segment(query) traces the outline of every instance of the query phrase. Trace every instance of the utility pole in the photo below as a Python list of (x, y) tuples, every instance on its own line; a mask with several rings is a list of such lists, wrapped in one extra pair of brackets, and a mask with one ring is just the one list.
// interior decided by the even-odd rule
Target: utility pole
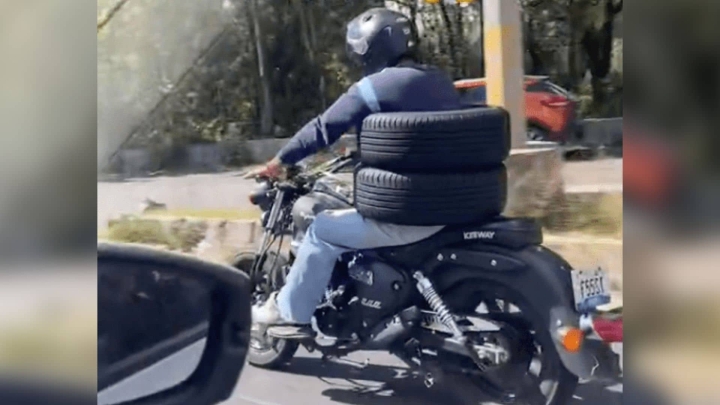
[[(511, 120), (512, 149), (523, 149), (526, 145), (526, 121), (524, 91), (524, 73), (522, 28), (521, 21), (521, 10), (517, 0), (482, 0), (483, 31), (484, 43), (483, 55), (485, 67), (485, 77), (487, 89), (487, 105), (503, 107), (509, 112)], [(429, 4), (438, 4), (449, 0), (423, 0)], [(479, 0), (454, 0), (455, 3), (473, 3)]]
[(516, 0), (483, 0), (484, 48), (484, 58), (488, 105), (504, 107), (509, 113), (511, 118), (512, 149), (524, 148), (526, 144), (526, 116), (525, 112), (523, 48), (520, 6)]

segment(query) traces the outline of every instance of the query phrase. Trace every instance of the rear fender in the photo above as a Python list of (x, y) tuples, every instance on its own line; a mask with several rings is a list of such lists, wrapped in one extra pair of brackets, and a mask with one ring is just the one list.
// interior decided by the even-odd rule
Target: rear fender
[(592, 352), (585, 346), (577, 353), (569, 352), (562, 347), (557, 337), (558, 327), (563, 326), (579, 327), (579, 315), (574, 309), (571, 281), (569, 271), (572, 267), (557, 254), (542, 246), (532, 246), (520, 251), (514, 251), (488, 246), (486, 250), (445, 249), (428, 265), (426, 270), (440, 294), (460, 288), (470, 288), (478, 282), (487, 283), (513, 292), (535, 309), (543, 325), (548, 325), (552, 337), (561, 360), (567, 369), (579, 377), (587, 379), (592, 377), (596, 362)]

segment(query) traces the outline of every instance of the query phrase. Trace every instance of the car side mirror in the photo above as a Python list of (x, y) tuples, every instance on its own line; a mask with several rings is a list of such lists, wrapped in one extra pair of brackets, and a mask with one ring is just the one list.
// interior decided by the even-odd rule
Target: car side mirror
[(230, 397), (244, 365), (250, 339), (251, 323), (251, 309), (249, 278), (243, 273), (230, 267), (201, 260), (194, 257), (134, 245), (98, 244), (98, 405), (215, 404)]

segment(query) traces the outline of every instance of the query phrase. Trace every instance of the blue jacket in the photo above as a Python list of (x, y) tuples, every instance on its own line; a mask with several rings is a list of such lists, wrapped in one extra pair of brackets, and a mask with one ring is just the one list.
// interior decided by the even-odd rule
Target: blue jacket
[(280, 151), (277, 156), (283, 164), (292, 165), (334, 143), (345, 133), (353, 127), (359, 132), (363, 121), (368, 115), (379, 112), (399, 112), (453, 110), (462, 108), (460, 98), (451, 79), (442, 71), (434, 67), (409, 63), (405, 63), (395, 67), (387, 68), (382, 71), (366, 77), (354, 84), (321, 115), (307, 123)]

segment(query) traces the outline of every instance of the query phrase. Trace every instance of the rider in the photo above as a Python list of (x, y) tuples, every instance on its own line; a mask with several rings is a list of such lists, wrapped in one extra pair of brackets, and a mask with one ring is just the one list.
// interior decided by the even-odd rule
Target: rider
[[(263, 176), (275, 178), (281, 174), (283, 166), (292, 165), (337, 141), (345, 132), (354, 127), (359, 131), (363, 120), (370, 114), (382, 112), (454, 110), (460, 108), (460, 99), (452, 81), (445, 73), (434, 67), (419, 64), (417, 55), (418, 35), (413, 23), (403, 14), (383, 8), (372, 8), (353, 19), (347, 26), (346, 47), (351, 60), (362, 67), (364, 78), (355, 84), (321, 115), (304, 126), (271, 161), (261, 168), (250, 173), (246, 177)], [(410, 244), (426, 238), (439, 231), (441, 226), (405, 226), (383, 223), (361, 217), (354, 209), (321, 212), (317, 215), (307, 232), (288, 275), (286, 284), (277, 295), (273, 294), (262, 306), (254, 307), (252, 314), (254, 323), (267, 326), (267, 334), (276, 338), (303, 339), (314, 335), (310, 325), (313, 314), (329, 283), (336, 263), (341, 254), (348, 251)]]

